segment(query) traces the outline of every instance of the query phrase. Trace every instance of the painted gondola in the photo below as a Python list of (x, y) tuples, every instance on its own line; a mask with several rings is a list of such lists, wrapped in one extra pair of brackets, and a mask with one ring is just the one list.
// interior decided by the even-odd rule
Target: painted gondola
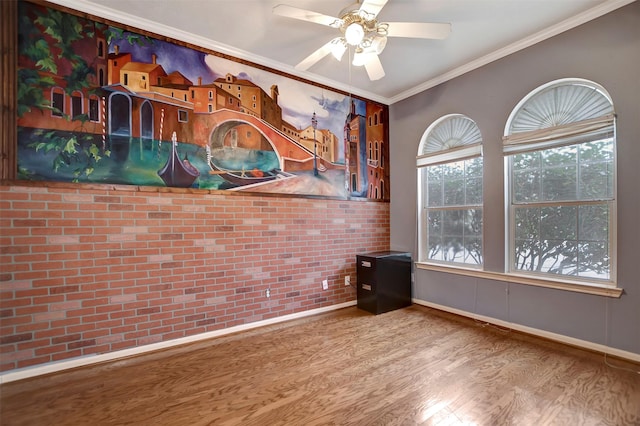
[(237, 186), (241, 186), (265, 182), (273, 180), (279, 177), (285, 177), (285, 174), (279, 169), (274, 169), (267, 171), (263, 171), (258, 169), (237, 171), (225, 169), (217, 165), (211, 160), (209, 164), (212, 170), (210, 173), (219, 176), (227, 182)]
[(184, 160), (180, 160), (177, 150), (177, 139), (175, 131), (172, 136), (172, 151), (166, 163), (162, 169), (158, 171), (158, 174), (168, 187), (182, 187), (186, 188), (192, 186), (194, 181), (199, 177), (200, 173), (189, 161), (186, 154)]

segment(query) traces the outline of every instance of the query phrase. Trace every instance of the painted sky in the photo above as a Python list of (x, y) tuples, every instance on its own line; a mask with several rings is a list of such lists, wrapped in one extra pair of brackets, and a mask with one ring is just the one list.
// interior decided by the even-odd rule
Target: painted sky
[[(228, 73), (250, 81), (258, 86), (268, 94), (272, 85), (277, 85), (279, 89), (279, 104), (283, 112), (283, 119), (300, 129), (308, 127), (311, 123), (311, 117), (315, 111), (319, 129), (328, 129), (342, 141), (345, 119), (349, 109), (349, 97), (329, 90), (324, 89), (276, 74), (175, 44), (154, 39), (149, 43), (142, 46), (131, 44), (124, 39), (112, 39), (109, 48), (111, 54), (115, 51), (115, 44), (119, 46), (120, 52), (131, 52), (133, 61), (151, 63), (153, 53), (157, 56), (156, 62), (168, 73), (179, 71), (196, 85), (200, 76), (204, 84), (209, 84), (219, 77), (223, 77)], [(365, 102), (355, 99), (357, 113), (363, 115), (367, 112)], [(344, 158), (343, 145), (340, 143), (340, 159)]]

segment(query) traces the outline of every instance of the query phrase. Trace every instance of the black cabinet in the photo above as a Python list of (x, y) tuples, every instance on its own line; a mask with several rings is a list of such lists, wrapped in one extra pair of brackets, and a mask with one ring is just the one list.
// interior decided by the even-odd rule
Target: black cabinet
[(375, 314), (379, 314), (411, 305), (411, 273), (412, 269), (411, 254), (406, 252), (392, 251), (384, 251), (357, 255), (357, 307)]

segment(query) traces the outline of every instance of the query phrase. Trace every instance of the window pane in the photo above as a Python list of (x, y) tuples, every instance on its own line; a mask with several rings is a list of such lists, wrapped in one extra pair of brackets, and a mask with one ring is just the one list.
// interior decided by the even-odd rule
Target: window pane
[(427, 193), (428, 191), (427, 205), (431, 207), (439, 207), (443, 205), (442, 173), (442, 166), (431, 166), (427, 168)]
[(469, 209), (464, 211), (465, 217), (465, 236), (473, 236), (482, 237), (482, 209)]
[(435, 211), (429, 208), (428, 219), (428, 259), (477, 265), (482, 264), (482, 208), (472, 209), (446, 210)]
[(580, 206), (579, 211), (579, 237), (580, 241), (607, 242), (609, 237), (609, 207), (605, 204), (600, 205), (594, 205)]
[(538, 240), (540, 237), (540, 208), (525, 208), (519, 207), (515, 209), (515, 238), (518, 240)]
[(579, 193), (580, 199), (586, 200), (613, 199), (613, 177), (614, 173), (613, 152), (613, 142), (610, 138), (606, 140), (598, 141), (582, 144), (579, 151), (580, 164)]
[(570, 206), (516, 208), (514, 212), (515, 224), (515, 249), (514, 266), (516, 270), (605, 279), (609, 279), (609, 254), (608, 250), (609, 224), (609, 207), (604, 203), (600, 205)]
[(555, 201), (576, 200), (577, 196), (576, 192), (577, 188), (576, 182), (577, 180), (577, 169), (575, 165), (562, 167), (545, 168), (542, 173), (542, 181), (543, 195), (542, 199), (545, 201)]
[(465, 161), (465, 173), (466, 177), (475, 177), (482, 178), (483, 174), (483, 164), (482, 157), (479, 157), (471, 159)]
[(437, 211), (429, 210), (428, 213), (428, 227), (427, 227), (429, 235), (435, 235), (440, 236), (442, 233), (442, 211)]
[(458, 162), (450, 163), (442, 165), (444, 186), (444, 205), (453, 206), (464, 205), (464, 162), (460, 161)]
[(482, 239), (479, 237), (470, 237), (465, 239), (465, 254), (464, 263), (469, 264), (478, 265), (482, 265)]
[(474, 205), (472, 204), (481, 205), (482, 203), (482, 194), (483, 196), (482, 187), (482, 177), (467, 177), (465, 181), (465, 203), (468, 205)]
[(514, 172), (512, 180), (512, 199), (514, 204), (517, 204), (537, 201), (541, 198), (540, 179), (540, 174), (539, 170), (531, 170), (527, 171), (522, 171)]
[(575, 165), (577, 160), (577, 148), (576, 144), (571, 146), (567, 146), (549, 149), (541, 151), (541, 155), (542, 163), (543, 167), (550, 167), (566, 165)]
[(459, 206), (464, 205), (464, 198), (465, 192), (464, 183), (464, 179), (445, 179), (444, 184), (444, 205), (451, 206)]
[(553, 239), (576, 240), (577, 236), (577, 208), (574, 206), (560, 206), (556, 207), (546, 207), (540, 209), (540, 234), (542, 239)]
[(579, 244), (579, 253), (578, 274), (582, 276), (601, 279), (609, 279), (610, 275), (610, 260), (608, 246), (607, 242), (588, 242), (586, 243)]
[(430, 235), (428, 239), (428, 259), (433, 260), (444, 260), (444, 256), (442, 244), (442, 237), (434, 235)]
[(512, 156), (512, 169), (515, 171), (521, 170), (538, 169), (540, 168), (540, 160), (541, 156), (539, 152), (535, 152), (531, 153), (527, 153), (517, 154)]
[(580, 176), (579, 199), (586, 200), (601, 200), (613, 198), (613, 165), (610, 161), (606, 163), (582, 163), (580, 166)]
[(541, 272), (572, 276), (577, 275), (577, 245), (574, 241), (554, 240), (542, 240), (540, 254), (539, 267)]

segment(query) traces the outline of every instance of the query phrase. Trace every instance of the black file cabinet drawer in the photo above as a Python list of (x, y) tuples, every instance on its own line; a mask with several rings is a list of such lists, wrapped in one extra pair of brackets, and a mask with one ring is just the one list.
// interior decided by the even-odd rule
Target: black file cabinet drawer
[(411, 275), (412, 265), (410, 252), (386, 251), (357, 255), (357, 307), (374, 314), (379, 314), (411, 305)]

